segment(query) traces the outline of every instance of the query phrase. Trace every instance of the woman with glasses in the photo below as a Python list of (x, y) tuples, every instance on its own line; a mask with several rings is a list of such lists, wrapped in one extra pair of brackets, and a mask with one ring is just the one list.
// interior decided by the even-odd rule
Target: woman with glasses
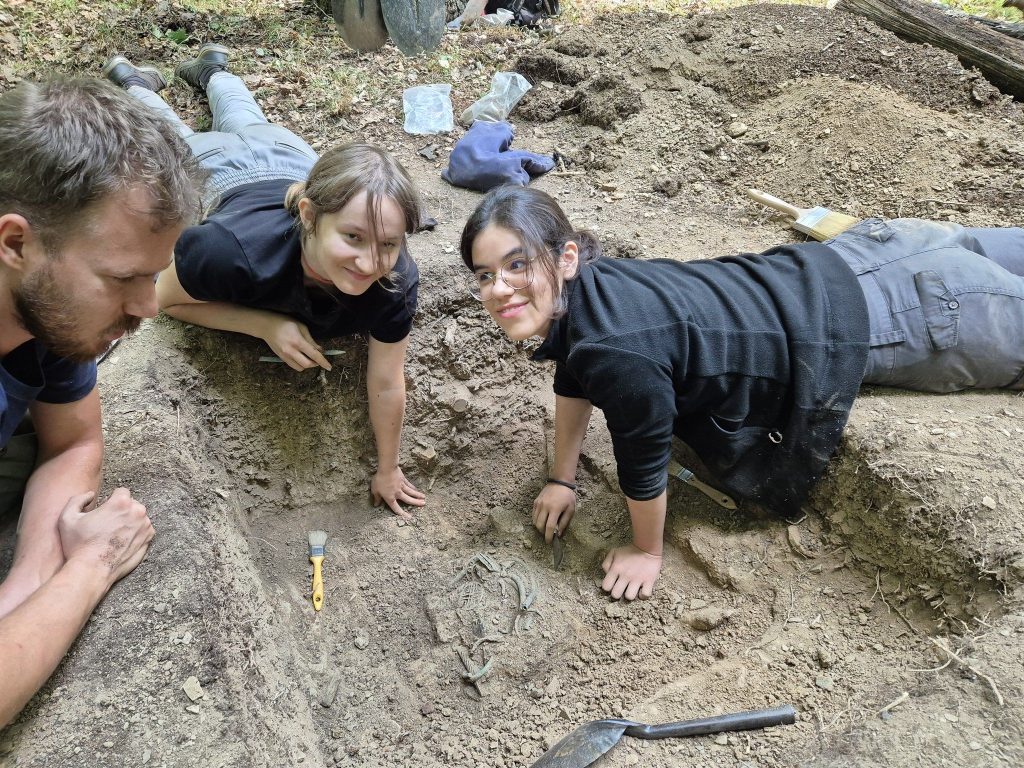
[(780, 246), (767, 252), (696, 261), (600, 259), (600, 246), (591, 234), (574, 229), (554, 199), (537, 189), (502, 186), (487, 195), (467, 222), (461, 237), (461, 257), (472, 273), (471, 290), (512, 340), (545, 339), (533, 359), (555, 361), (555, 459), (549, 480), (534, 502), (533, 521), (548, 541), (563, 534), (575, 513), (575, 469), (594, 405), (604, 411), (633, 529), (633, 543), (611, 550), (605, 559), (603, 588), (616, 598), (650, 597), (661, 568), (668, 465), (673, 434), (689, 444), (728, 493), (785, 514), (797, 512), (836, 448), (861, 382), (940, 392), (972, 388), (1024, 388), (1024, 228), (976, 229), (913, 219), (864, 221), (834, 240)]

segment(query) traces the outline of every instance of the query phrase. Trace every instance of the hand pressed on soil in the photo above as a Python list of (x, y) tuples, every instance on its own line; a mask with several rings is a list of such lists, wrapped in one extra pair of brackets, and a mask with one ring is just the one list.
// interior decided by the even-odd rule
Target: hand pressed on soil
[(402, 469), (398, 467), (390, 471), (377, 471), (371, 480), (370, 488), (374, 506), (379, 506), (382, 502), (386, 504), (394, 514), (406, 520), (411, 520), (412, 516), (402, 508), (401, 503), (417, 507), (425, 506), (425, 494), (417, 489), (405, 476)]
[(544, 536), (545, 542), (550, 544), (555, 535), (562, 536), (567, 529), (574, 515), (576, 507), (576, 495), (574, 490), (555, 484), (547, 484), (537, 496), (533, 506), (533, 522), (535, 526)]
[(659, 577), (662, 564), (662, 556), (648, 553), (631, 544), (610, 550), (602, 564), (606, 576), (602, 583), (602, 589), (616, 599), (624, 597), (629, 601), (637, 598), (646, 599), (652, 597), (655, 583)]
[(313, 339), (306, 325), (285, 316), (273, 320), (262, 337), (275, 353), (279, 357), (294, 370), (301, 371), (318, 366), (326, 370), (331, 370), (331, 366), (322, 353), (322, 349)]
[(66, 561), (76, 560), (104, 568), (109, 574), (109, 584), (112, 584), (133, 570), (143, 559), (155, 532), (144, 505), (133, 499), (127, 488), (116, 488), (107, 501), (86, 512), (96, 493), (90, 492), (73, 496), (63, 509), (57, 524)]

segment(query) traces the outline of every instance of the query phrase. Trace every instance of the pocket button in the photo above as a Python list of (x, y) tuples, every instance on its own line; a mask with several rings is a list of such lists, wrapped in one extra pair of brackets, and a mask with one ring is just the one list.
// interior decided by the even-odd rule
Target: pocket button
[(958, 309), (960, 305), (958, 301), (954, 300), (948, 302), (947, 306), (950, 310), (954, 310)]

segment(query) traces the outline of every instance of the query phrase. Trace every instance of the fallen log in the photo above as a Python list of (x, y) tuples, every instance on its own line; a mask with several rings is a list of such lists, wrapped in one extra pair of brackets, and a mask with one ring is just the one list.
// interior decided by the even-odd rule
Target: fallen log
[(994, 86), (1018, 99), (1024, 99), (1024, 42), (986, 27), (953, 17), (936, 8), (911, 0), (839, 0), (835, 8), (863, 16), (900, 37), (913, 42), (929, 44), (951, 52), (958, 57), (965, 66), (977, 67)]

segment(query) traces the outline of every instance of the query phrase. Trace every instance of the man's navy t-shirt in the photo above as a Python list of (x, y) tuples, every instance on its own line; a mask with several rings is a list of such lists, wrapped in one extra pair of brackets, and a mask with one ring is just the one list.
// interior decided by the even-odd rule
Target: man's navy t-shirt
[(200, 224), (184, 230), (175, 247), (175, 267), (181, 287), (196, 300), (225, 302), (287, 315), (305, 323), (313, 337), (319, 339), (364, 332), (383, 343), (399, 342), (409, 334), (416, 308), (419, 277), (416, 266), (403, 248), (394, 270), (394, 281), (377, 281), (363, 295), (351, 296), (332, 289), (306, 285), (301, 264), (301, 233), (283, 203), (291, 180), (272, 180), (245, 185), (227, 193), (216, 210)]
[(90, 393), (96, 384), (96, 363), (76, 363), (49, 353), (37, 340), (31, 339), (10, 352), (0, 360), (0, 448), (5, 447), (25, 415), (30, 404), (35, 401), (54, 404), (63, 404), (78, 401)]

